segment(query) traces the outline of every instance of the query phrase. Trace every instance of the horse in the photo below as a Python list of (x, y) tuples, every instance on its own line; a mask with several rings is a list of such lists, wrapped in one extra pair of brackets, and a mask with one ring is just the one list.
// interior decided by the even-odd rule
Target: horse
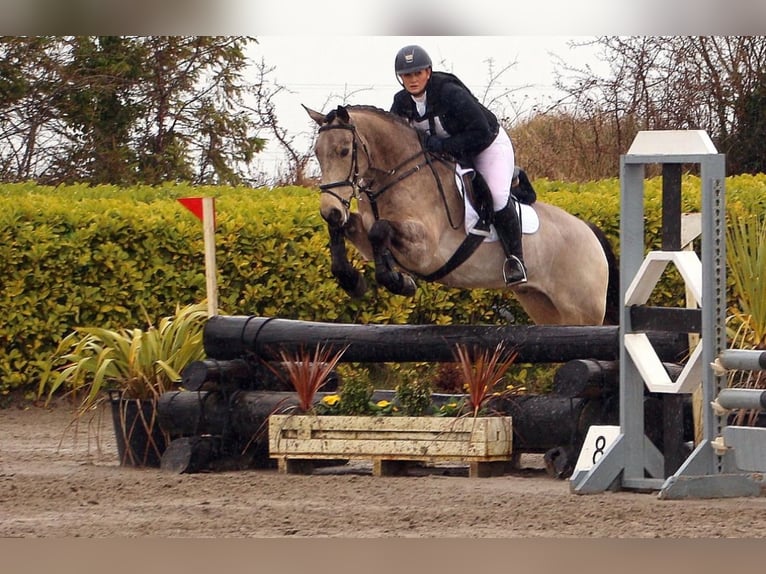
[[(372, 105), (340, 106), (326, 114), (302, 106), (319, 126), (313, 151), (321, 169), (319, 210), (327, 225), (330, 239), (331, 271), (338, 283), (351, 297), (360, 298), (368, 288), (363, 275), (349, 262), (345, 246), (347, 238), (367, 261), (374, 261), (376, 282), (395, 294), (410, 296), (416, 292), (415, 278), (458, 288), (509, 289), (535, 325), (597, 325), (617, 323), (617, 263), (607, 238), (600, 229), (560, 208), (537, 200), (529, 207), (531, 216), (522, 212), (522, 222), (532, 219), (539, 222), (537, 232), (524, 234), (522, 242), (528, 282), (507, 288), (502, 272), (505, 255), (499, 241), (489, 241), (485, 234), (467, 229), (465, 223), (469, 212), (454, 161), (424, 150), (421, 137), (404, 119)], [(356, 199), (357, 211), (352, 211), (352, 200)]]

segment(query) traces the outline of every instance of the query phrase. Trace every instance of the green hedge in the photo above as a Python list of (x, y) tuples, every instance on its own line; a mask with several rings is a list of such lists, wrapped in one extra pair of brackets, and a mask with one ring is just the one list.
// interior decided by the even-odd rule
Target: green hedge
[[(331, 277), (326, 228), (318, 213), (318, 198), (315, 190), (297, 187), (259, 189), (176, 185), (132, 188), (73, 186), (53, 188), (30, 184), (0, 185), (0, 275), (2, 279), (0, 333), (0, 394), (16, 390), (32, 393), (37, 389), (36, 368), (47, 360), (61, 338), (75, 326), (94, 325), (110, 328), (146, 325), (145, 312), (152, 321), (174, 313), (175, 307), (201, 301), (206, 296), (202, 224), (175, 199), (183, 197), (215, 196), (217, 216), (216, 249), (220, 308), (226, 314), (245, 314), (331, 322), (420, 324), (497, 323), (510, 315), (520, 324), (529, 322), (513, 298), (503, 291), (451, 289), (422, 282), (414, 298), (397, 297), (375, 286), (372, 266), (364, 264), (349, 246), (355, 265), (364, 272), (371, 289), (361, 301), (350, 300)], [(619, 180), (575, 184), (540, 180), (534, 182), (540, 199), (557, 205), (602, 227), (619, 253)], [(766, 176), (740, 176), (727, 179), (727, 202), (733, 212), (766, 212)], [(647, 248), (659, 248), (661, 180), (653, 179), (646, 182)], [(699, 180), (691, 176), (683, 178), (683, 209), (691, 212), (699, 209)], [(661, 296), (672, 302), (680, 296), (676, 278), (670, 277), (658, 287)]]

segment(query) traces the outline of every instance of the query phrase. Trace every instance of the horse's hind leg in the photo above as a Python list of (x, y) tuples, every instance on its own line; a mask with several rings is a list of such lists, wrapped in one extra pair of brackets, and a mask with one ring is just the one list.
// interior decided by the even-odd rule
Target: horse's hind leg
[(409, 296), (414, 295), (417, 287), (413, 279), (410, 275), (395, 270), (395, 262), (390, 249), (391, 241), (395, 230), (387, 220), (378, 220), (372, 226), (368, 236), (372, 246), (376, 281), (394, 294)]
[(366, 282), (363, 275), (350, 263), (347, 256), (344, 233), (343, 229), (336, 226), (328, 225), (330, 240), (329, 246), (331, 255), (331, 272), (338, 282), (341, 288), (354, 298), (361, 298), (367, 289)]

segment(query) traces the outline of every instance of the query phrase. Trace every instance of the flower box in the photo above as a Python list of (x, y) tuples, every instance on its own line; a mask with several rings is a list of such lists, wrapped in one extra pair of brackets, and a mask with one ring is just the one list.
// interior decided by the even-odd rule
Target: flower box
[(469, 477), (489, 476), (502, 473), (512, 455), (512, 426), (510, 417), (404, 417), (287, 415), (269, 416), (269, 456), (278, 460), (279, 471), (285, 473), (310, 473), (313, 467), (312, 460), (353, 459), (365, 459), (373, 461), (373, 476), (399, 474), (406, 470), (407, 461), (436, 462), (455, 461), (469, 463)]

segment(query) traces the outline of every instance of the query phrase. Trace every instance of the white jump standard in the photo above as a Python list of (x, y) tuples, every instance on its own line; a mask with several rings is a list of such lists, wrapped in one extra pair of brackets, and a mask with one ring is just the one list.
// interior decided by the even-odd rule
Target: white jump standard
[[(724, 356), (726, 341), (725, 156), (717, 152), (705, 131), (658, 131), (639, 133), (627, 153), (620, 158), (621, 185), (620, 272), (621, 276), (620, 365), (620, 431), (593, 466), (573, 474), (570, 480), (570, 491), (579, 494), (596, 493), (611, 489), (657, 490), (663, 499), (759, 496), (763, 482), (758, 478), (766, 465), (766, 429), (726, 428), (726, 412), (714, 407), (714, 400), (725, 390), (724, 370), (715, 367), (715, 360)], [(699, 381), (703, 387), (702, 439), (690, 455), (671, 473), (667, 472), (667, 450), (663, 454), (645, 437), (643, 399), (645, 388), (670, 395), (691, 392)], [(664, 369), (656, 368), (659, 361), (641, 333), (646, 326), (637, 318), (653, 315), (656, 321), (664, 314), (675, 319), (668, 322), (681, 332), (700, 333), (701, 339), (677, 380), (671, 381)], [(701, 261), (692, 261), (688, 251), (681, 254), (674, 226), (680, 226), (680, 168), (682, 164), (699, 164), (702, 193), (702, 238)], [(661, 164), (663, 168), (663, 251), (645, 255), (644, 196), (644, 167), (648, 164)], [(700, 309), (653, 309), (651, 313), (637, 313), (646, 302), (667, 263), (676, 265)], [(675, 318), (690, 320), (678, 327)], [(701, 313), (701, 322), (694, 319), (694, 312)], [(732, 440), (739, 448), (729, 448)]]

